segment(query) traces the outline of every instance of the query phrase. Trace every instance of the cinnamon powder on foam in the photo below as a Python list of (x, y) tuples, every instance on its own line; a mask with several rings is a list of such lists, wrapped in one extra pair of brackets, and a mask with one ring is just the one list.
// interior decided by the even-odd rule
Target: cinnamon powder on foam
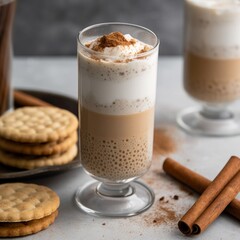
[[(135, 39), (130, 39), (129, 42), (121, 32), (113, 32), (107, 35), (104, 35), (97, 40), (97, 44), (92, 47), (92, 50), (99, 52), (101, 52), (107, 47), (127, 46), (137, 43)], [(142, 53), (147, 51), (149, 50), (146, 46), (138, 53)], [(89, 48), (90, 46), (89, 42), (88, 44), (84, 45)]]
[(98, 39), (97, 45), (93, 46), (92, 50), (100, 52), (104, 50), (104, 48), (109, 47), (116, 47), (121, 45), (122, 46), (128, 46), (136, 43), (137, 42), (133, 39), (132, 39), (129, 41), (125, 38), (123, 34), (119, 32), (113, 32), (107, 35), (104, 35)]

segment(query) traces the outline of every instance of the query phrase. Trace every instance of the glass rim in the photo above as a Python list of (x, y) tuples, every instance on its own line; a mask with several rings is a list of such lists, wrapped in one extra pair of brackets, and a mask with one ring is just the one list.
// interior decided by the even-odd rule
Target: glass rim
[(134, 27), (141, 29), (149, 33), (155, 37), (156, 38), (156, 42), (154, 46), (149, 50), (145, 52), (141, 53), (131, 56), (121, 57), (121, 59), (132, 59), (144, 57), (148, 56), (148, 55), (153, 53), (158, 47), (160, 45), (160, 41), (156, 34), (148, 28), (135, 24), (120, 22), (108, 22), (104, 23), (100, 23), (91, 25), (83, 29), (78, 33), (77, 40), (81, 47), (86, 51), (91, 54), (99, 56), (103, 56), (105, 58), (115, 59), (119, 59), (119, 55), (118, 57), (102, 53), (103, 52), (98, 52), (88, 48), (81, 42), (80, 38), (83, 33), (91, 29), (102, 26), (107, 25), (118, 25)]

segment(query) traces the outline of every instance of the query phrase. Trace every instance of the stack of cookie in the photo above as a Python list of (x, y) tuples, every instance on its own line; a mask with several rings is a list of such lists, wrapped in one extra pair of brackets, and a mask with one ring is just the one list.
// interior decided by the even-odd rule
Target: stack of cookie
[(0, 237), (12, 237), (23, 236), (35, 233), (47, 228), (51, 224), (53, 223), (58, 214), (58, 208), (60, 204), (60, 200), (57, 194), (53, 191), (47, 187), (34, 184), (16, 183), (9, 183), (7, 184), (1, 184), (0, 187)]
[(66, 110), (54, 107), (24, 107), (3, 115), (0, 119), (0, 162), (6, 165), (23, 169), (31, 169), (46, 166), (60, 165), (68, 163), (76, 157), (77, 153), (77, 136), (78, 120), (75, 115)]

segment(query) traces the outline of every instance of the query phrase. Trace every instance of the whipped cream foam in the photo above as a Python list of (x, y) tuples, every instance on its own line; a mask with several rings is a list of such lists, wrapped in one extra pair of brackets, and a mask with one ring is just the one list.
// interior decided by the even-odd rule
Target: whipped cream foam
[(144, 52), (151, 49), (152, 47), (134, 38), (129, 34), (124, 34), (126, 35), (119, 35), (122, 37), (127, 41), (125, 42), (130, 44), (125, 44), (113, 46), (101, 48), (99, 50), (99, 46), (101, 42), (100, 39), (102, 38), (98, 38), (91, 42), (92, 43), (87, 44), (88, 47), (93, 50), (96, 49), (104, 55), (115, 57), (119, 58), (119, 59), (123, 58), (136, 56), (138, 54)]
[(186, 4), (186, 12), (185, 29), (186, 33), (187, 49), (199, 55), (208, 57), (216, 59), (229, 59), (240, 58), (240, 33), (239, 29), (240, 23), (240, 0), (185, 0)]
[[(86, 46), (94, 52), (102, 54), (96, 57), (95, 54), (91, 55), (80, 49), (78, 54), (80, 91), (82, 92), (81, 104), (88, 109), (99, 113), (115, 115), (131, 114), (141, 112), (153, 107), (155, 100), (155, 93), (157, 74), (157, 64), (158, 52), (154, 51), (143, 57), (138, 58), (138, 53), (146, 52), (154, 47), (152, 47), (128, 35), (122, 35), (113, 37), (113, 42), (107, 40), (104, 45), (100, 43), (99, 38), (95, 39), (91, 42), (86, 43)], [(119, 37), (121, 41), (117, 42)], [(124, 61), (122, 61), (122, 57), (124, 57)]]
[(106, 36), (104, 36), (97, 38), (90, 42), (85, 44), (88, 48), (97, 52), (101, 53), (102, 57), (101, 61), (102, 60), (110, 61), (114, 59), (119, 61), (122, 59), (131, 58), (149, 50), (153, 47), (140, 41), (134, 38), (129, 34), (127, 34), (123, 35), (122, 33), (118, 32), (113, 32)]

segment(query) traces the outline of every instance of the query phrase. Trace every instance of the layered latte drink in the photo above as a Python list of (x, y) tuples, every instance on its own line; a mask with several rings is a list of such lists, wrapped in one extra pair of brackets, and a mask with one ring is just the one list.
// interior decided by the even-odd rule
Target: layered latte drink
[(186, 11), (185, 28), (185, 78), (184, 83), (186, 91), (194, 98), (201, 101), (211, 103), (226, 103), (240, 98), (240, 0), (185, 0)]
[(154, 116), (155, 92), (156, 88), (158, 51), (149, 44), (143, 42), (126, 33), (116, 32), (111, 32), (104, 35), (89, 39), (84, 43), (78, 46), (79, 81), (81, 140), (81, 160), (85, 170), (94, 177), (98, 179), (116, 182), (126, 182), (142, 175), (147, 171), (150, 165), (152, 156)]

